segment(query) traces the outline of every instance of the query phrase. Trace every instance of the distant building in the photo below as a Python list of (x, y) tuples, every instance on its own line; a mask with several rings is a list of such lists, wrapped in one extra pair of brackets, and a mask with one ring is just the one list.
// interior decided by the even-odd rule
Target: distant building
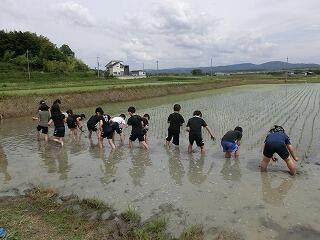
[(142, 70), (134, 70), (132, 71), (131, 72), (131, 76), (140, 77), (146, 77), (146, 72)]
[(109, 76), (117, 76), (115, 77), (122, 76), (128, 76), (130, 71), (129, 70), (129, 65), (124, 65), (123, 62), (124, 61), (112, 60), (105, 66), (106, 68), (106, 72), (107, 72)]

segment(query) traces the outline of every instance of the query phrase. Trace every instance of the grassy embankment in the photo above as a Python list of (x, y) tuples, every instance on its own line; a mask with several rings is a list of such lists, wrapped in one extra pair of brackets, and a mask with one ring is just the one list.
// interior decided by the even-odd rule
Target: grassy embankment
[[(63, 197), (59, 197), (55, 191), (49, 189), (33, 188), (26, 196), (12, 197), (2, 197), (0, 203), (0, 226), (5, 227), (8, 233), (5, 240), (36, 239), (94, 239), (103, 239), (150, 240), (154, 239), (163, 240), (171, 240), (175, 239), (184, 240), (198, 240), (203, 239), (204, 234), (201, 226), (191, 226), (186, 228), (179, 238), (174, 238), (167, 232), (168, 218), (164, 216), (155, 216), (145, 222), (141, 222), (141, 218), (136, 210), (129, 206), (127, 211), (119, 215), (114, 214), (114, 210), (99, 200), (91, 199), (85, 199), (81, 200), (74, 196)], [(218, 234), (222, 236), (223, 232)]]
[[(207, 76), (196, 77), (190, 76), (167, 76), (151, 77), (144, 79), (132, 79), (128, 80), (108, 79), (98, 79), (93, 72), (74, 73), (66, 75), (58, 75), (50, 73), (32, 72), (30, 81), (27, 77), (26, 73), (11, 66), (4, 64), (0, 64), (0, 115), (7, 117), (12, 117), (29, 115), (33, 114), (36, 104), (42, 99), (46, 99), (49, 103), (58, 98), (62, 99), (64, 108), (74, 108), (94, 106), (104, 103), (139, 99), (174, 94), (212, 89), (247, 84), (272, 83), (285, 83), (285, 78), (283, 75), (255, 74), (220, 76), (215, 76), (211, 77)], [(320, 82), (320, 76), (307, 77), (298, 76), (288, 78), (288, 83), (307, 82)]]

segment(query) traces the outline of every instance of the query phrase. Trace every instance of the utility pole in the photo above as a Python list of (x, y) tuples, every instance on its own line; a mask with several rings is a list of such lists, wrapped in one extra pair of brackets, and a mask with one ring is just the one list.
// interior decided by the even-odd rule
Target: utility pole
[(31, 76), (30, 75), (29, 57), (29, 52), (27, 48), (26, 54), (27, 60), (27, 65), (28, 77), (29, 81)]
[(213, 59), (211, 57), (211, 77), (212, 79), (213, 71)]
[(159, 74), (159, 70), (158, 65), (159, 61), (158, 60), (156, 61), (157, 67), (157, 78)]
[(286, 76), (285, 83), (287, 83), (288, 73), (288, 56), (286, 59)]
[(99, 79), (100, 75), (100, 70), (99, 72), (100, 68), (99, 70), (100, 65), (99, 61), (100, 57), (98, 55), (97, 60), (97, 66), (98, 76)]
[(144, 72), (144, 63), (142, 63), (142, 69)]

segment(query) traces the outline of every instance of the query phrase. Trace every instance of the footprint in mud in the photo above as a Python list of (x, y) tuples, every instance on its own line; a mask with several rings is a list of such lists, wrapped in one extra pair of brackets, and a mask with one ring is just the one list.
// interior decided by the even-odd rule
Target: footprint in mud
[(259, 220), (262, 226), (277, 232), (279, 234), (273, 239), (278, 240), (288, 240), (286, 239), (295, 240), (302, 240), (300, 239), (307, 240), (316, 240), (320, 239), (320, 232), (311, 228), (307, 226), (299, 225), (291, 226), (287, 229), (282, 227), (271, 219), (269, 218), (260, 218)]

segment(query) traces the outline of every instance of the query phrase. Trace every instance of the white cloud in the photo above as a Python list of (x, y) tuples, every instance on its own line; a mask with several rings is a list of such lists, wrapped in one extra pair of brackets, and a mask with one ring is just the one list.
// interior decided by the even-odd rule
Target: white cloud
[(259, 62), (284, 59), (287, 55), (294, 62), (312, 62), (320, 63), (319, 53), (320, 29), (320, 16), (317, 12), (320, 7), (320, 0), (308, 0), (308, 3), (297, 0), (284, 1), (268, 0), (244, 0), (240, 1), (228, 0), (221, 1), (215, 0), (177, 0), (173, 1), (165, 0), (129, 0), (106, 1), (90, 0), (57, 0), (53, 3), (49, 0), (2, 0), (0, 7), (0, 27), (4, 29), (29, 30), (46, 36), (58, 45), (66, 43), (75, 51), (77, 55), (94, 67), (98, 55), (106, 61), (114, 58), (124, 60), (140, 68), (143, 61), (146, 67), (154, 67), (156, 60), (160, 60), (160, 68), (182, 66), (208, 66), (212, 56), (216, 65), (227, 64), (249, 61), (255, 63)]
[(83, 27), (91, 27), (95, 25), (94, 17), (90, 14), (89, 9), (77, 3), (73, 2), (62, 2), (64, 3), (59, 3), (53, 6), (53, 9), (57, 15), (58, 19), (60, 16), (63, 20), (67, 20), (70, 23)]

